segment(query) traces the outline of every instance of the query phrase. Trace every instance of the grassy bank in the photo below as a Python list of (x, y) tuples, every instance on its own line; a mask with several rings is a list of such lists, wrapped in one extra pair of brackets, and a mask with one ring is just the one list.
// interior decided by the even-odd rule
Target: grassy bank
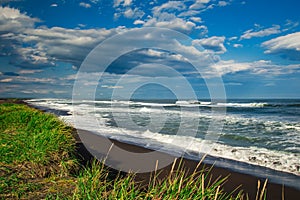
[[(238, 192), (234, 195), (226, 193), (222, 190), (222, 185), (226, 179), (220, 179), (216, 181), (209, 181), (209, 177), (205, 170), (198, 170), (191, 175), (187, 175), (183, 169), (176, 170), (171, 170), (169, 176), (160, 181), (154, 173), (147, 187), (140, 187), (140, 183), (134, 180), (135, 174), (128, 174), (125, 176), (116, 174), (111, 177), (110, 170), (101, 163), (94, 161), (89, 166), (81, 166), (76, 156), (75, 140), (72, 134), (73, 129), (65, 124), (53, 115), (41, 112), (25, 105), (9, 104), (0, 104), (0, 199), (14, 199), (18, 198), (27, 199), (223, 199), (243, 199), (243, 192)], [(263, 199), (264, 193), (257, 195)]]

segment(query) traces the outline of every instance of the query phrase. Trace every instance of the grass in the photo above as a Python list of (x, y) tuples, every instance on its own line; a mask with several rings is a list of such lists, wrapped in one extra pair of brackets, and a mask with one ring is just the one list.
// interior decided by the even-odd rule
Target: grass
[(16, 104), (0, 104), (0, 195), (1, 198), (19, 198), (44, 197), (45, 191), (56, 193), (60, 188), (64, 188), (64, 191), (68, 191), (68, 188), (75, 188), (74, 180), (76, 179), (70, 175), (71, 171), (75, 171), (78, 166), (77, 161), (74, 155), (75, 145), (75, 141), (72, 135), (72, 128), (66, 125), (56, 117), (50, 114), (46, 114), (24, 105)]
[[(117, 174), (113, 179), (110, 170), (104, 164), (97, 161), (92, 161), (88, 166), (81, 166), (75, 155), (75, 141), (72, 134), (73, 128), (68, 126), (53, 115), (42, 112), (24, 105), (16, 104), (0, 104), (0, 199), (82, 199), (176, 199), (248, 199), (242, 191), (234, 191), (231, 193), (225, 193), (222, 188), (227, 178), (223, 178), (213, 181), (211, 181), (206, 169), (196, 170), (190, 175), (181, 167), (181, 162), (179, 162), (179, 168), (174, 169), (175, 162), (169, 175), (163, 179), (158, 178), (159, 173), (154, 173), (151, 177), (149, 184), (142, 186), (135, 178), (136, 174), (130, 173), (126, 175)], [(257, 199), (265, 199), (265, 184), (262, 189), (258, 188)]]

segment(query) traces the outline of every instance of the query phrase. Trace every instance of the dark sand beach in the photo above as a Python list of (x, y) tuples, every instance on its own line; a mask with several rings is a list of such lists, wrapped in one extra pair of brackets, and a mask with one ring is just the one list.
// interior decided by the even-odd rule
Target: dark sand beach
[[(91, 159), (93, 156), (89, 152), (90, 151), (99, 158), (105, 158), (107, 155), (107, 149), (111, 148), (111, 143), (127, 151), (139, 153), (146, 153), (151, 151), (149, 149), (130, 144), (124, 143), (114, 140), (108, 140), (108, 139), (88, 131), (80, 130), (79, 129), (80, 139), (77, 135), (77, 144), (79, 152), (85, 160)], [(232, 170), (224, 168), (213, 166), (210, 172), (213, 181), (219, 177), (228, 177), (223, 189), (228, 192), (232, 191), (238, 187), (248, 193), (250, 199), (255, 199), (257, 191), (257, 182), (259, 178), (255, 176), (236, 172)], [(278, 199), (282, 199), (282, 193), (284, 190), (284, 199), (293, 200), (299, 199), (300, 191), (299, 189), (290, 186), (286, 186), (268, 181), (267, 188), (267, 199), (274, 200)], [(194, 160), (187, 159), (183, 159), (183, 164), (184, 168), (193, 173), (199, 162)], [(147, 183), (152, 173), (138, 173), (136, 179), (145, 183)], [(163, 162), (161, 159), (175, 160), (175, 157), (174, 157), (165, 153), (158, 152), (158, 163)], [(171, 164), (159, 170), (160, 176), (158, 177), (162, 178), (168, 174), (168, 171), (170, 171), (173, 164), (172, 162)], [(208, 168), (212, 166), (204, 162), (198, 169), (202, 169), (204, 165)], [(89, 151), (85, 148), (84, 144), (90, 147)], [(136, 160), (136, 165), (139, 162), (145, 162), (142, 160)], [(265, 180), (264, 179), (260, 179), (262, 186)], [(110, 152), (114, 152), (114, 145), (110, 151)], [(111, 160), (115, 159), (112, 156)], [(85, 141), (81, 141), (80, 138), (84, 140)], [(105, 150), (102, 153), (101, 150)], [(153, 171), (156, 169), (153, 167)]]

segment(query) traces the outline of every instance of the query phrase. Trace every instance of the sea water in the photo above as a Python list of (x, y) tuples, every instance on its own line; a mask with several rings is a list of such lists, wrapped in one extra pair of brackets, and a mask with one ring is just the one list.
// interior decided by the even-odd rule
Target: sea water
[[(182, 155), (183, 151), (186, 157), (197, 159), (203, 149), (203, 144), (209, 145), (209, 155), (261, 166), (298, 175), (300, 175), (300, 100), (273, 99), (265, 100), (229, 100), (225, 102), (212, 102), (208, 100), (191, 101), (161, 100), (133, 100), (129, 101), (115, 100), (75, 101), (64, 99), (33, 99), (26, 101), (37, 107), (59, 115), (63, 119), (77, 128), (89, 130), (106, 137), (156, 150), (164, 151), (168, 153)], [(211, 129), (211, 124), (218, 121), (219, 129)], [(209, 137), (208, 131), (213, 132), (214, 137)], [(75, 123), (72, 115), (76, 115), (77, 120)], [(97, 119), (97, 124), (91, 119)]]

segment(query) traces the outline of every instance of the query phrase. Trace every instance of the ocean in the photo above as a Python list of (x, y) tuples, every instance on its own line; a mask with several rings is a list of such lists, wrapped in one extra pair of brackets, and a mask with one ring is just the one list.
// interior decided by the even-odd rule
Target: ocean
[[(72, 99), (32, 99), (26, 101), (42, 110), (54, 113), (77, 128), (88, 130), (106, 137), (156, 150), (159, 150), (176, 155), (183, 155), (188, 158), (195, 159), (199, 158), (200, 153), (205, 150), (209, 155), (253, 165), (256, 165), (279, 171), (287, 172), (299, 176), (300, 174), (300, 100), (274, 99), (228, 100), (224, 103), (212, 102), (208, 100), (191, 101), (161, 100), (133, 100), (129, 101), (115, 100), (97, 100), (93, 101), (85, 100), (72, 102)], [(96, 118), (97, 123), (93, 123)]]

